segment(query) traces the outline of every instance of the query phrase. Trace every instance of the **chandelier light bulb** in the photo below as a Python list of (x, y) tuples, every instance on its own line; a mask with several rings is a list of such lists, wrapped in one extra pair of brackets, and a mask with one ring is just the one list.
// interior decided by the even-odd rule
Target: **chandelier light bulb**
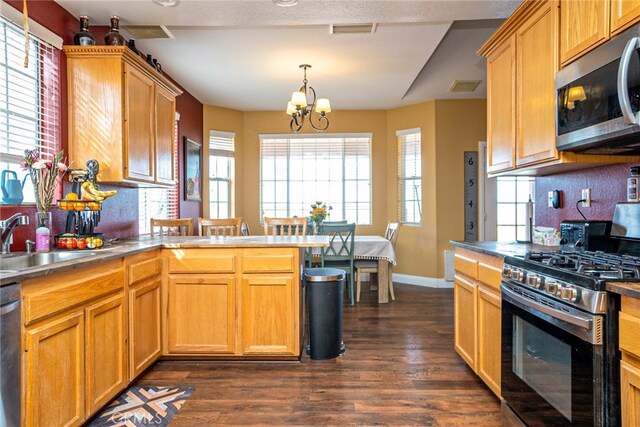
[(331, 112), (331, 109), (329, 99), (325, 98), (321, 98), (317, 100), (316, 106), (316, 110), (320, 113), (327, 113)]
[(297, 112), (296, 108), (292, 103), (290, 100), (287, 105), (286, 113), (287, 115), (291, 115)]
[(291, 104), (296, 107), (306, 107), (307, 105), (306, 93), (298, 91), (297, 92), (293, 92), (291, 99)]

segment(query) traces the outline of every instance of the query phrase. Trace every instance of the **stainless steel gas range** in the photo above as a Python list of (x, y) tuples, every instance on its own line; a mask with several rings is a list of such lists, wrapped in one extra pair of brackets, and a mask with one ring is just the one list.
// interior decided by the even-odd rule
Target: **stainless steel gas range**
[(502, 293), (502, 380), (503, 418), (506, 425), (550, 426), (620, 426), (619, 369), (619, 354), (617, 343), (617, 316), (619, 301), (617, 297), (606, 292), (606, 282), (640, 281), (640, 204), (625, 204), (616, 205), (610, 245), (613, 249), (613, 253), (583, 251), (570, 253), (550, 252), (531, 252), (524, 258), (506, 257), (501, 287)]

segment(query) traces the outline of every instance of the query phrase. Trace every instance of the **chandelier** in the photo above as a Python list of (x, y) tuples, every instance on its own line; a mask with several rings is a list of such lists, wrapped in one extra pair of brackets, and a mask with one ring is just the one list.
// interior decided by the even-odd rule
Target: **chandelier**
[(304, 75), (303, 84), (298, 91), (293, 92), (291, 99), (288, 103), (286, 113), (292, 117), (290, 127), (293, 132), (298, 132), (302, 127), (307, 116), (310, 124), (317, 131), (323, 131), (327, 129), (329, 125), (329, 121), (326, 115), (331, 111), (330, 103), (327, 98), (316, 98), (316, 93), (313, 87), (309, 86), (306, 75), (306, 70), (312, 66), (308, 64), (302, 64), (298, 67), (304, 69)]

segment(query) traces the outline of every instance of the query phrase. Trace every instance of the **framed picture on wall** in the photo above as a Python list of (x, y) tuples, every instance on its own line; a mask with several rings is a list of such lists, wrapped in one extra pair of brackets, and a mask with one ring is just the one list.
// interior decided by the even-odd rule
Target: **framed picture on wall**
[(202, 201), (202, 148), (201, 144), (184, 136), (184, 187), (185, 201)]

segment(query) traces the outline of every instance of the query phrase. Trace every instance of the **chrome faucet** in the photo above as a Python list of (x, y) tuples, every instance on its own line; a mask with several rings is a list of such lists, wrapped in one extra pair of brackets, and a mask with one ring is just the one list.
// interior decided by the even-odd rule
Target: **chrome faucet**
[(29, 225), (29, 216), (19, 213), (18, 213), (5, 220), (0, 220), (0, 248), (1, 246), (0, 254), (9, 254), (10, 252), (11, 237), (17, 226), (22, 225)]

